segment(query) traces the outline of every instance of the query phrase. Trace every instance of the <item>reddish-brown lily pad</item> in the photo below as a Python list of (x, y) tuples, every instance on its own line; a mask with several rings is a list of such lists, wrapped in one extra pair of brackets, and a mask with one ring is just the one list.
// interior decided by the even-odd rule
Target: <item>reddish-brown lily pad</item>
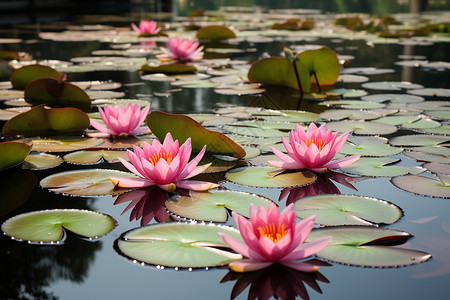
[(198, 39), (219, 40), (225, 39), (236, 38), (236, 35), (232, 30), (225, 26), (221, 25), (209, 25), (211, 26), (206, 26), (201, 28), (197, 31), (196, 36)]
[(41, 78), (53, 78), (57, 80), (62, 80), (64, 75), (52, 68), (44, 65), (35, 64), (33, 65), (24, 66), (14, 71), (11, 78), (11, 83), (14, 89), (24, 89), (28, 83), (34, 80)]

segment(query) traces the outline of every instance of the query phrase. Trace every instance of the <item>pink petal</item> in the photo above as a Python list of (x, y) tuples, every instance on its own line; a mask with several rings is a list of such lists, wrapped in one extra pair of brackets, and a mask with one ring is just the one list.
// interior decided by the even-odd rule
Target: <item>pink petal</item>
[(176, 183), (177, 187), (191, 190), (200, 191), (205, 191), (210, 189), (219, 187), (219, 185), (214, 183), (203, 181), (185, 180), (181, 180), (183, 181), (179, 181)]
[(273, 264), (273, 262), (265, 262), (249, 259), (246, 259), (242, 260), (234, 261), (230, 263), (229, 264), (229, 268), (234, 271), (237, 272), (250, 272), (255, 271), (266, 268)]
[(303, 272), (314, 272), (318, 270), (319, 268), (320, 267), (309, 263), (293, 261), (284, 261), (280, 262), (277, 262), (287, 267)]
[(352, 156), (346, 157), (336, 160), (330, 162), (325, 165), (323, 167), (336, 169), (338, 168), (342, 168), (350, 165), (354, 163), (360, 159), (361, 155), (354, 155)]
[(155, 185), (155, 183), (147, 179), (142, 178), (138, 178), (118, 177), (110, 177), (111, 182), (112, 181), (114, 186), (116, 186), (124, 188), (141, 188), (150, 186)]
[(224, 233), (218, 232), (219, 237), (233, 250), (242, 255), (246, 257), (255, 259), (260, 260), (264, 260), (264, 257), (255, 252), (244, 243), (229, 235)]
[(320, 251), (327, 246), (332, 239), (332, 237), (323, 237), (307, 243), (304, 243), (300, 245), (293, 251), (282, 259), (282, 261), (287, 261), (303, 259), (315, 254)]
[(101, 132), (104, 133), (108, 134), (108, 136), (112, 134), (113, 134), (113, 132), (107, 128), (96, 121), (92, 119), (90, 119), (90, 125)]

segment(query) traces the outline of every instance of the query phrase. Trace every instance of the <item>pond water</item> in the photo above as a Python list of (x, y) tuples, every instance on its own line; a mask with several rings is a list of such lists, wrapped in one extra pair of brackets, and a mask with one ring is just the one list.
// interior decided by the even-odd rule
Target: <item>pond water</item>
[[(0, 236), (0, 263), (2, 274), (0, 285), (0, 299), (115, 299), (146, 297), (154, 299), (246, 299), (268, 290), (271, 285), (274, 298), (293, 299), (297, 295), (305, 299), (363, 299), (447, 299), (447, 286), (450, 279), (450, 259), (448, 252), (450, 245), (450, 201), (444, 198), (416, 195), (395, 187), (390, 181), (391, 177), (356, 177), (347, 184), (336, 183), (334, 192), (374, 197), (388, 201), (400, 207), (404, 214), (400, 220), (384, 227), (407, 232), (413, 235), (402, 247), (431, 253), (432, 258), (425, 262), (402, 267), (376, 268), (353, 266), (331, 262), (329, 266), (320, 267), (320, 274), (310, 275), (272, 268), (258, 273), (234, 274), (225, 266), (217, 268), (179, 269), (142, 264), (119, 253), (116, 240), (124, 233), (141, 225), (141, 220), (130, 220), (130, 211), (122, 213), (129, 203), (113, 205), (117, 196), (78, 197), (58, 194), (42, 188), (36, 182), (61, 171), (100, 168), (126, 170), (120, 163), (102, 163), (84, 166), (64, 163), (58, 167), (44, 170), (26, 171), (16, 169), (2, 175), (1, 187), (10, 195), (31, 186), (32, 192), (20, 205), (0, 217), (0, 223), (22, 213), (59, 208), (92, 210), (112, 216), (119, 224), (112, 232), (93, 241), (68, 234), (60, 245), (42, 245), (16, 241), (5, 235)], [(122, 26), (117, 35), (120, 41), (108, 38), (109, 29), (105, 29), (105, 39), (69, 41), (65, 38), (55, 38), (69, 23), (23, 25), (0, 32), (0, 38), (21, 38), (19, 42), (3, 41), (0, 50), (26, 51), (39, 60), (69, 61), (73, 58), (105, 57), (133, 58), (137, 60), (121, 70), (111, 70), (100, 64), (95, 69), (79, 72), (67, 69), (60, 63), (54, 63), (56, 68), (67, 74), (67, 81), (109, 81), (121, 83), (121, 87), (113, 91), (123, 93), (123, 99), (138, 99), (151, 102), (151, 110), (182, 114), (212, 113), (224, 104), (247, 106), (261, 106), (272, 109), (295, 109), (298, 103), (291, 90), (283, 89), (272, 90), (256, 95), (226, 95), (215, 92), (214, 87), (187, 88), (160, 81), (142, 80), (138, 70), (146, 58), (154, 58), (154, 47), (147, 54), (130, 56), (108, 52), (112, 49), (124, 49), (140, 42), (121, 35), (130, 23), (139, 20), (136, 16), (112, 17), (103, 15), (94, 22), (88, 17), (77, 19), (72, 25), (97, 24)], [(340, 35), (322, 28), (318, 31), (292, 32), (281, 31), (277, 34), (262, 29), (263, 20), (258, 19), (255, 26), (261, 31), (247, 29), (253, 14), (249, 13), (224, 22), (238, 32), (238, 40), (232, 43), (232, 48), (244, 50), (221, 54), (206, 51), (205, 59), (219, 58), (234, 61), (251, 62), (266, 56), (280, 56), (285, 46), (294, 49), (314, 45), (326, 46), (337, 52), (341, 61), (346, 61), (344, 68), (373, 68), (394, 70), (381, 74), (365, 74), (370, 82), (397, 82), (406, 81), (432, 88), (448, 89), (450, 40), (446, 38), (432, 40), (424, 38), (397, 40), (363, 38), (364, 34), (348, 33)], [(256, 188), (243, 186), (223, 179), (220, 184), (227, 189), (259, 194), (277, 203), (281, 211), (286, 205), (286, 199), (278, 201), (282, 188)], [(337, 82), (335, 88), (364, 90), (369, 94), (389, 93), (406, 94), (406, 90), (392, 91), (368, 89), (357, 82)], [(331, 108), (305, 98), (298, 108), (304, 111), (320, 113)], [(162, 18), (167, 25), (171, 35), (184, 34), (191, 37), (196, 33), (183, 33), (176, 24), (192, 22), (184, 18), (170, 21)], [(397, 62), (414, 60), (443, 63), (437, 66), (403, 66)], [(423, 164), (402, 154), (389, 156), (401, 160), (401, 165), (416, 166)], [(448, 97), (425, 96), (426, 101), (442, 101), (442, 111), (448, 110)], [(319, 25), (334, 16), (315, 13), (309, 17), (317, 18)], [(386, 136), (416, 134), (417, 132), (403, 128), (395, 134)], [(218, 45), (205, 45), (205, 49), (230, 47), (226, 43)], [(361, 95), (354, 97), (336, 97), (342, 100), (361, 100)], [(441, 156), (449, 158), (448, 142)], [(434, 174), (428, 171), (422, 176), (436, 178)], [(224, 225), (234, 226), (232, 219), (228, 218)], [(10, 107), (3, 99), (0, 103), (1, 108)], [(207, 24), (205, 18), (195, 20), (200, 24)], [(436, 15), (441, 19), (449, 15), (442, 12)], [(43, 32), (56, 34), (52, 36), (38, 35)], [(83, 36), (90, 36), (87, 29)], [(439, 122), (446, 124), (449, 119)]]

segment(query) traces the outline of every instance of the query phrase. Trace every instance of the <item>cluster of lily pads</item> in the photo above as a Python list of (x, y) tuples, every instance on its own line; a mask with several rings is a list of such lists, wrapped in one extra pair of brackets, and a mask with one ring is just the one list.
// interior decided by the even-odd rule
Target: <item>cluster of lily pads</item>
[[(280, 110), (219, 104), (214, 114), (176, 115), (150, 109), (148, 101), (137, 99), (120, 100), (123, 94), (109, 90), (119, 88), (121, 83), (103, 82), (68, 82), (61, 72), (83, 72), (93, 67), (105, 70), (104, 58), (76, 58), (67, 64), (56, 62), (54, 68), (29, 61), (16, 61), (6, 65), (6, 73), (11, 72), (10, 80), (1, 84), (0, 97), (7, 108), (0, 110), (1, 119), (7, 120), (2, 129), (3, 140), (0, 144), (0, 169), (4, 172), (20, 163), (23, 169), (47, 169), (64, 163), (73, 165), (74, 169), (45, 177), (39, 184), (55, 193), (82, 196), (117, 195), (116, 204), (130, 202), (124, 212), (131, 210), (130, 219), (141, 220), (141, 226), (155, 221), (161, 223), (140, 227), (124, 233), (116, 241), (116, 246), (124, 256), (143, 263), (180, 268), (214, 267), (230, 263), (234, 270), (254, 270), (267, 264), (261, 253), (270, 248), (264, 240), (260, 249), (251, 242), (242, 216), (256, 218), (266, 209), (273, 214), (278, 210), (272, 200), (257, 194), (224, 188), (224, 182), (246, 187), (280, 189), (280, 200), (286, 198), (287, 210), (281, 213), (281, 224), (293, 225), (292, 215), (307, 221), (299, 224), (312, 230), (311, 235), (293, 238), (302, 245), (321, 245), (307, 253), (330, 261), (359, 266), (387, 267), (409, 265), (425, 261), (432, 256), (428, 253), (395, 246), (408, 240), (412, 234), (380, 226), (394, 223), (404, 216), (401, 208), (391, 202), (370, 197), (340, 194), (332, 180), (354, 189), (352, 182), (367, 177), (390, 177), (392, 184), (408, 192), (433, 197), (450, 198), (449, 101), (425, 101), (425, 97), (449, 97), (449, 89), (427, 89), (417, 84), (405, 82), (380, 82), (362, 83), (360, 90), (334, 89), (335, 82), (365, 82), (347, 75), (366, 74), (367, 70), (342, 68), (338, 54), (323, 46), (307, 50), (287, 49), (277, 57), (263, 58), (251, 64), (227, 59), (202, 59), (201, 51), (222, 52), (205, 44), (177, 38), (178, 31), (158, 29), (157, 23), (142, 23), (131, 30), (118, 32), (110, 28), (88, 33), (81, 29), (79, 38), (106, 39), (123, 55), (137, 55), (126, 59), (112, 59), (114, 68), (140, 70), (142, 80), (167, 81), (180, 88), (213, 87), (218, 94), (270, 94), (273, 85), (281, 87), (287, 92), (331, 108), (319, 114), (300, 110)], [(92, 211), (68, 210), (50, 210), (22, 214), (8, 219), (2, 226), (3, 232), (14, 239), (43, 244), (60, 243), (64, 235), (62, 227), (90, 240), (106, 234), (118, 225), (112, 217)], [(302, 142), (294, 143), (294, 132), (300, 132), (314, 122), (324, 124), (333, 131), (350, 133), (348, 141), (339, 146), (338, 162), (347, 161), (349, 156), (362, 157), (351, 165), (327, 164), (335, 154), (319, 165), (308, 165), (326, 146), (313, 141), (316, 151), (301, 150)], [(225, 46), (251, 40), (253, 36), (243, 30), (233, 30), (222, 25), (205, 25), (195, 33), (198, 40), (218, 40)], [(270, 250), (272, 260), (300, 270), (316, 270), (313, 265), (298, 267), (289, 261), (309, 257)], [(213, 224), (227, 222), (228, 211), (232, 211), (242, 237), (234, 227)], [(106, 161), (112, 168), (87, 168), (77, 169), (76, 165), (93, 165)], [(41, 38), (66, 39), (69, 35), (62, 33), (42, 34)], [(244, 255), (264, 264), (251, 265), (241, 260)], [(327, 168), (341, 168), (320, 175), (304, 169), (320, 172)], [(285, 162), (274, 167), (267, 164), (281, 158)], [(165, 50), (158, 50), (155, 43), (167, 42)], [(366, 90), (389, 91), (385, 94), (369, 94)], [(298, 244), (291, 243), (288, 248), (294, 254)], [(295, 159), (305, 151), (308, 159)], [(191, 151), (199, 154), (189, 163)], [(133, 173), (117, 170), (123, 166)], [(397, 135), (399, 129), (410, 133)], [(243, 248), (244, 240), (252, 250)], [(279, 239), (269, 237), (274, 245)], [(92, 125), (103, 134), (88, 128)], [(269, 228), (263, 235), (272, 236)], [(276, 234), (286, 235), (281, 228)], [(138, 128), (144, 120), (146, 127)]]

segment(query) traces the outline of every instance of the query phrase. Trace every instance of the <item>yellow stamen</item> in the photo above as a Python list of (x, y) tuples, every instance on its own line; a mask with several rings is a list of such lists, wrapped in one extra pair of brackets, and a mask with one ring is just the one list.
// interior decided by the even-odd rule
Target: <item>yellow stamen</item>
[(319, 139), (313, 138), (315, 139), (310, 139), (305, 141), (306, 146), (308, 147), (312, 144), (315, 144), (320, 152), (323, 148), (324, 148), (327, 143), (328, 142), (321, 140), (323, 139)]
[(257, 228), (260, 234), (260, 236), (265, 236), (272, 240), (276, 244), (281, 238), (285, 236), (288, 232), (286, 229), (286, 225), (281, 223), (276, 224), (272, 223), (270, 223), (262, 227)]
[(148, 159), (155, 167), (156, 165), (160, 159), (163, 159), (170, 165), (173, 159), (173, 157), (172, 153), (160, 152), (161, 153), (156, 153), (150, 156)]

